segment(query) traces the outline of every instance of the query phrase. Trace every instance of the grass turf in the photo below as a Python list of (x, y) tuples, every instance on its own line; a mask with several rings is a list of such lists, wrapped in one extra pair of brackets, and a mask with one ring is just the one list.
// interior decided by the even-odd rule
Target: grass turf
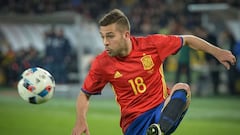
[[(75, 100), (71, 99), (64, 99), (54, 98), (50, 101), (46, 103), (37, 105), (28, 104), (17, 96), (6, 96), (0, 95), (0, 135), (5, 135), (70, 135), (75, 121)], [(240, 134), (240, 98), (234, 98), (195, 98), (193, 97), (189, 110), (182, 122), (174, 134), (175, 135), (213, 135)], [(91, 101), (88, 116), (88, 121), (91, 135), (122, 135), (121, 130), (119, 127), (119, 108), (115, 101), (110, 99), (97, 99), (93, 98)]]

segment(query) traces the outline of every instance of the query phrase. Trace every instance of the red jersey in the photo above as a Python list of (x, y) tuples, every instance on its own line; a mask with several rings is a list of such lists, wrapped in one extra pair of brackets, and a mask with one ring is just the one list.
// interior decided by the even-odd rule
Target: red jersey
[(120, 57), (112, 57), (108, 55), (105, 51), (96, 57), (92, 64), (89, 72), (86, 78), (82, 87), (82, 91), (88, 94), (92, 95), (96, 94), (100, 94), (104, 86), (109, 82), (114, 90), (117, 102), (120, 104), (121, 114), (121, 120), (120, 125), (123, 131), (124, 132), (131, 122), (143, 113), (155, 107), (164, 101), (169, 94), (169, 90), (166, 85), (163, 72), (163, 63), (166, 57), (177, 52), (181, 48), (182, 44), (182, 38), (178, 36), (169, 36), (156, 34), (145, 37), (131, 37), (132, 47), (132, 51), (128, 56), (119, 58)]

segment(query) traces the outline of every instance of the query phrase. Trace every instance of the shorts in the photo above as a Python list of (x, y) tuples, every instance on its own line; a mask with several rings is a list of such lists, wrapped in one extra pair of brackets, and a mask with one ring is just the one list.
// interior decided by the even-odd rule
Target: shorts
[[(164, 102), (162, 103), (156, 107), (144, 113), (135, 119), (129, 126), (125, 132), (124, 135), (146, 135), (147, 130), (150, 125), (155, 123), (159, 123), (161, 115), (161, 111), (164, 105)], [(186, 112), (187, 111), (183, 112), (181, 117), (168, 132), (169, 133), (171, 133), (175, 131), (175, 130), (178, 126), (184, 116)]]

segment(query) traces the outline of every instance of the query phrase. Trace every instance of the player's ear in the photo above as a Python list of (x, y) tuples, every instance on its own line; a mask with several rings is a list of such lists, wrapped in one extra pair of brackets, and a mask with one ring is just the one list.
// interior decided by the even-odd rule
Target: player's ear
[(129, 31), (125, 31), (124, 37), (126, 38), (130, 38), (130, 32)]

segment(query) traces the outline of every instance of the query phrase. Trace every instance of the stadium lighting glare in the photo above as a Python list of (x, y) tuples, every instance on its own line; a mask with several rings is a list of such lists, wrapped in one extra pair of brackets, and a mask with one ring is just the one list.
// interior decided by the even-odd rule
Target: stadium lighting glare
[(226, 10), (230, 8), (230, 6), (228, 4), (224, 3), (219, 3), (217, 4), (192, 4), (188, 5), (188, 10), (192, 12), (196, 12), (211, 11), (222, 10)]

